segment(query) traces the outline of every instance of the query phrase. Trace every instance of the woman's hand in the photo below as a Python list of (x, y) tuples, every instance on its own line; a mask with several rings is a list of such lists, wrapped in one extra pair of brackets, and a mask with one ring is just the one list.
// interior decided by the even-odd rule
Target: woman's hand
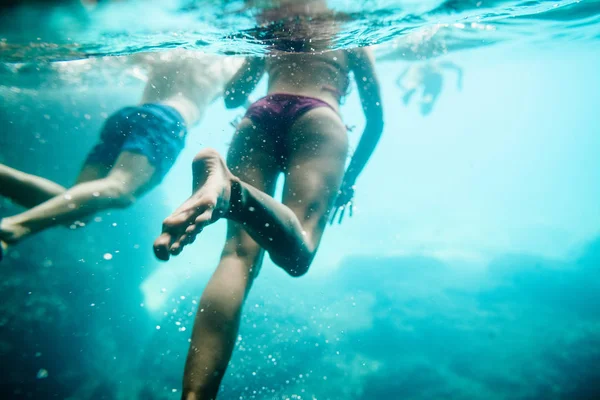
[(345, 213), (346, 209), (348, 209), (349, 217), (352, 217), (353, 213), (353, 201), (355, 190), (355, 186), (354, 182), (348, 182), (344, 181), (341, 187), (337, 197), (334, 204), (334, 210), (329, 224), (333, 224), (339, 211), (339, 217), (338, 222), (340, 225), (343, 220)]

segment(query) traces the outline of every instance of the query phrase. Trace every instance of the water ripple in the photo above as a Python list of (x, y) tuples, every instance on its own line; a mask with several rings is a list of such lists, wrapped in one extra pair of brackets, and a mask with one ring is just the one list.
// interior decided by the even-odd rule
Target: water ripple
[[(334, 12), (307, 20), (314, 46), (305, 46), (299, 50), (292, 44), (302, 32), (282, 29), (275, 23), (257, 25), (254, 18), (263, 8), (245, 7), (243, 1), (204, 0), (200, 1), (132, 1), (116, 2), (90, 10), (78, 5), (39, 6), (34, 5), (2, 8), (0, 16), (0, 62), (17, 63), (73, 60), (94, 57), (113, 56), (177, 48), (225, 54), (259, 55), (273, 50), (294, 51), (310, 51), (324, 42), (327, 48), (336, 49), (381, 44), (389, 50), (385, 57), (392, 57), (393, 49), (413, 47), (408, 57), (427, 58), (461, 49), (510, 40), (597, 40), (600, 18), (600, 0), (556, 0), (552, 1), (470, 0), (423, 1), (409, 0), (332, 0), (329, 5)], [(416, 37), (428, 38), (433, 30), (448, 43), (435, 51), (423, 44), (423, 54), (419, 55), (414, 43), (408, 43)], [(335, 34), (328, 28), (335, 25)]]

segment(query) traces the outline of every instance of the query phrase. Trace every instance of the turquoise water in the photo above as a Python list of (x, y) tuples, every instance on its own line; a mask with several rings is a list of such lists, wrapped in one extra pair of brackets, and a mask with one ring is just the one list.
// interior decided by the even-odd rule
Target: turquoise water
[[(247, 302), (233, 358), (222, 385), (221, 399), (600, 399), (600, 161), (600, 115), (600, 1), (331, 1), (341, 28), (332, 47), (375, 44), (386, 120), (383, 138), (357, 185), (355, 216), (341, 225), (329, 228), (308, 276), (293, 280), (267, 259)], [(53, 228), (15, 246), (0, 265), (0, 322), (0, 398), (113, 399), (177, 399), (181, 394), (181, 378), (197, 301), (218, 260), (225, 233), (223, 221), (205, 230), (193, 246), (167, 265), (154, 260), (151, 246), (164, 218), (189, 195), (192, 156), (205, 145), (225, 152), (234, 130), (229, 123), (239, 115), (218, 101), (189, 136), (186, 148), (162, 185), (128, 209), (98, 214), (98, 220), (82, 229)], [(139, 101), (144, 84), (118, 54), (178, 47), (220, 53), (261, 54), (283, 43), (283, 37), (270, 37), (270, 27), (255, 27), (252, 9), (241, 13), (242, 1), (133, 2), (110, 3), (90, 10), (72, 5), (3, 9), (0, 27), (0, 163), (70, 186), (108, 114)], [(406, 106), (395, 81), (408, 66), (451, 61), (464, 71), (461, 91), (454, 71), (444, 70), (442, 92), (429, 113), (422, 115), (418, 91)], [(355, 147), (364, 123), (355, 87), (341, 110)], [(22, 211), (7, 200), (0, 200), (0, 218)], [(255, 96), (267, 90), (263, 81)]]
[[(86, 58), (90, 56), (117, 55), (179, 47), (228, 54), (264, 54), (271, 46), (275, 47), (288, 37), (294, 37), (294, 32), (279, 31), (275, 34), (271, 25), (256, 26), (254, 17), (261, 6), (268, 7), (271, 1), (257, 1), (258, 7), (244, 7), (244, 1), (195, 0), (131, 1), (103, 2), (101, 6), (90, 10), (68, 1), (52, 9), (34, 2), (28, 6), (6, 9), (1, 17), (0, 32), (3, 47), (0, 61), (27, 62), (33, 59), (53, 61)], [(335, 24), (339, 31), (333, 38), (317, 32), (312, 40), (331, 40), (331, 48), (346, 48), (387, 43), (412, 32), (438, 24), (457, 24), (458, 29), (449, 36), (460, 38), (464, 46), (471, 39), (470, 47), (476, 47), (490, 41), (512, 40), (537, 41), (593, 40), (598, 38), (598, 2), (570, 0), (554, 1), (474, 0), (427, 0), (423, 1), (377, 0), (350, 1), (346, 0), (333, 0), (328, 3), (335, 15), (314, 19), (313, 26)]]

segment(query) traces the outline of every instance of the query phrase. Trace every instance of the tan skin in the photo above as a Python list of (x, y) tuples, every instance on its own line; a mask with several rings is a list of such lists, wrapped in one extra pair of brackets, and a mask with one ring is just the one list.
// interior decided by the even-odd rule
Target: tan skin
[[(267, 59), (248, 59), (228, 86), (225, 98), (228, 108), (243, 104), (264, 73), (269, 72), (269, 94), (284, 93), (308, 96), (322, 100), (333, 106), (315, 108), (298, 118), (284, 137), (284, 146), (291, 150), (283, 161), (269, 135), (247, 118), (242, 119), (233, 138), (226, 162), (215, 150), (207, 149), (199, 152), (193, 163), (193, 195), (164, 222), (162, 235), (155, 241), (154, 250), (158, 258), (164, 260), (181, 252), (205, 227), (221, 218), (228, 219), (227, 239), (220, 261), (201, 298), (200, 308), (205, 310), (197, 313), (185, 369), (182, 399), (215, 399), (233, 350), (243, 304), (262, 262), (264, 251), (268, 252), (272, 260), (292, 276), (300, 276), (306, 273), (315, 255), (332, 209), (342, 208), (352, 201), (354, 183), (374, 149), (383, 129), (383, 120), (379, 89), (370, 52), (364, 48), (346, 52), (340, 51), (317, 54), (285, 54)], [(343, 92), (349, 71), (354, 73), (367, 120), (366, 128), (348, 169), (344, 172), (348, 146), (346, 129), (338, 113), (340, 100), (335, 91)], [(285, 180), (282, 203), (272, 197), (278, 175), (284, 173)], [(337, 65), (337, 73), (332, 74), (331, 65)]]
[[(63, 224), (69, 225), (78, 220), (83, 219), (103, 210), (114, 208), (125, 208), (154, 187), (155, 168), (145, 155), (124, 151), (118, 157), (112, 168), (95, 164), (84, 164), (74, 186), (68, 189), (46, 179), (25, 173), (0, 164), (0, 196), (8, 197), (16, 203), (29, 209), (25, 212), (2, 219), (0, 223), (0, 245), (5, 252), (8, 247), (44, 229)], [(241, 62), (233, 61), (226, 70), (221, 70), (218, 76), (211, 76), (206, 67), (213, 61), (206, 58), (200, 60), (190, 53), (174, 51), (166, 55), (141, 55), (136, 60), (153, 66), (140, 103), (162, 103), (175, 108), (184, 119), (188, 127), (195, 125), (201, 118), (205, 110), (215, 97), (221, 93), (220, 89), (225, 82), (218, 83), (218, 79), (229, 79)]]
[(87, 217), (103, 209), (128, 207), (139, 196), (147, 191), (155, 170), (145, 156), (124, 151), (118, 158), (113, 169), (108, 169), (101, 165), (84, 165), (75, 185), (70, 190), (43, 178), (18, 171), (0, 164), (0, 181), (3, 185), (0, 194), (10, 198), (17, 203), (31, 209), (20, 214), (3, 219), (0, 226), (0, 244), (5, 252), (10, 246), (35, 233), (50, 227), (73, 222)]

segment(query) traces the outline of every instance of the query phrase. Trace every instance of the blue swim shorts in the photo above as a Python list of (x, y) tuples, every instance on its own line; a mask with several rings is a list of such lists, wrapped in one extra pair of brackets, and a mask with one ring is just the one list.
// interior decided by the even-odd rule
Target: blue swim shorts
[(159, 184), (173, 165), (184, 146), (187, 129), (182, 116), (172, 107), (160, 104), (147, 103), (140, 106), (123, 108), (112, 115), (107, 119), (102, 130), (99, 142), (89, 154), (85, 164), (101, 164), (111, 169), (119, 156), (124, 151), (145, 155), (156, 170), (152, 184)]

